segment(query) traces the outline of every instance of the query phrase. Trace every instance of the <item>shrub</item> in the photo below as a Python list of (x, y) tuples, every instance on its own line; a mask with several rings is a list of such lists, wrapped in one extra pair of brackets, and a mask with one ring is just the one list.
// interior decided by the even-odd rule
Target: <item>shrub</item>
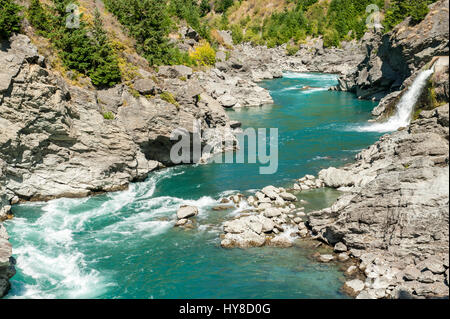
[(69, 13), (66, 12), (67, 5), (74, 2), (71, 0), (53, 0), (53, 6), (42, 5), (39, 0), (33, 0), (30, 5), (26, 13), (29, 20), (38, 33), (47, 38), (49, 38), (56, 49), (65, 67), (90, 77), (93, 84), (99, 87), (107, 87), (112, 86), (121, 81), (121, 74), (117, 57), (106, 33), (103, 29), (102, 21), (100, 17), (100, 13), (96, 11), (92, 22), (94, 26), (88, 26), (82, 19), (78, 28), (66, 28), (66, 17)]
[(334, 29), (330, 29), (326, 30), (324, 35), (323, 38), (323, 43), (324, 47), (330, 47), (335, 46), (335, 47), (339, 46), (340, 42), (340, 39), (338, 31)]
[(179, 103), (176, 100), (173, 94), (169, 92), (165, 91), (160, 94), (160, 98), (165, 101), (176, 106), (177, 107), (179, 107)]
[(20, 24), (22, 19), (19, 14), (21, 7), (16, 4), (11, 0), (0, 0), (0, 38), (9, 38), (13, 32), (20, 32)]
[(103, 115), (104, 119), (109, 120), (114, 120), (115, 117), (113, 112), (107, 111), (109, 112), (104, 112)]
[(286, 48), (286, 54), (290, 56), (291, 56), (295, 55), (298, 51), (299, 49), (299, 47), (295, 45), (288, 45)]
[(233, 39), (233, 43), (236, 44), (242, 43), (242, 42), (244, 39), (244, 33), (242, 32), (242, 28), (238, 25), (236, 24), (231, 27), (231, 36)]
[(385, 18), (383, 22), (384, 27), (386, 32), (392, 30), (396, 25), (402, 21), (407, 17), (410, 16), (413, 23), (418, 23), (423, 20), (429, 11), (428, 5), (435, 1), (431, 0), (407, 0), (399, 1), (397, 0), (392, 2), (390, 7), (386, 11)]
[(205, 41), (201, 43), (195, 48), (196, 49), (189, 54), (191, 58), (197, 65), (201, 65), (206, 66), (214, 65), (216, 61), (216, 54), (215, 50), (211, 47), (209, 43)]

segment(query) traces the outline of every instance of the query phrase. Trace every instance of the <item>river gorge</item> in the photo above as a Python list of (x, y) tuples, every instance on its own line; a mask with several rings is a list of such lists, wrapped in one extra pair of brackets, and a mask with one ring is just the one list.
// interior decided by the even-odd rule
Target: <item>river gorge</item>
[[(378, 139), (381, 133), (362, 133), (352, 128), (366, 123), (376, 102), (358, 100), (352, 93), (328, 91), (328, 87), (335, 85), (338, 78), (333, 75), (306, 73), (285, 73), (283, 78), (261, 82), (270, 92), (276, 104), (255, 108), (242, 108), (228, 111), (230, 118), (241, 121), (245, 127), (264, 128), (279, 127), (279, 169), (275, 175), (259, 175), (258, 164), (211, 164), (169, 168), (151, 174), (145, 182), (132, 184), (129, 190), (82, 199), (59, 199), (44, 203), (33, 203), (14, 206), (14, 219), (5, 223), (13, 244), (17, 273), (12, 280), (12, 288), (7, 298), (198, 298), (345, 298), (340, 289), (345, 279), (338, 264), (320, 264), (311, 257), (313, 249), (303, 246), (281, 249), (264, 247), (245, 250), (230, 250), (221, 248), (219, 236), (222, 222), (249, 207), (243, 207), (227, 211), (212, 211), (222, 197), (239, 192), (247, 192), (270, 184), (281, 186), (292, 184), (293, 180), (307, 174), (316, 174), (320, 169), (352, 162), (355, 154)], [(305, 208), (307, 212), (330, 206), (339, 195), (336, 190), (322, 189), (303, 193), (298, 197), (307, 201)], [(197, 229), (189, 230), (174, 228), (174, 217), (180, 204), (196, 205), (200, 210)]]

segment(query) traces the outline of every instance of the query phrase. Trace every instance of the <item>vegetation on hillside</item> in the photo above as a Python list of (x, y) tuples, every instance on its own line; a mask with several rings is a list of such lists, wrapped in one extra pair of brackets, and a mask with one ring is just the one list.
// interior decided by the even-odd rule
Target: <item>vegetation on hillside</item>
[[(252, 10), (247, 8), (247, 12), (251, 12), (253, 16), (248, 15), (233, 23), (226, 21), (221, 23), (232, 31), (234, 43), (249, 42), (259, 45), (264, 44), (272, 47), (289, 42), (299, 44), (309, 36), (314, 37), (322, 36), (326, 47), (339, 45), (342, 40), (360, 39), (367, 30), (366, 21), (373, 11), (367, 10), (368, 6), (375, 4), (380, 10), (385, 12), (386, 17), (383, 24), (386, 32), (390, 30), (397, 24), (410, 15), (413, 23), (420, 22), (428, 12), (428, 5), (435, 1), (431, 0), (393, 0), (389, 3), (382, 0), (332, 0), (328, 1), (310, 0), (285, 0), (284, 10), (273, 12), (267, 18), (265, 14), (266, 9), (262, 4), (260, 8), (254, 8), (260, 3), (253, 1)], [(224, 12), (222, 19), (234, 15), (243, 1), (234, 1), (234, 5), (229, 6), (228, 12)], [(291, 43), (290, 52), (294, 51), (294, 47)]]
[(8, 38), (11, 34), (20, 30), (20, 26), (21, 18), (19, 14), (21, 7), (14, 3), (13, 0), (0, 0), (0, 39), (4, 39)]
[(412, 23), (418, 23), (423, 20), (429, 11), (428, 5), (436, 1), (434, 0), (398, 0), (392, 2), (391, 6), (387, 9), (383, 23), (385, 31), (389, 31), (393, 28), (399, 23), (403, 21), (407, 17), (411, 17)]
[[(52, 0), (51, 6), (42, 3), (38, 0), (33, 0), (26, 13), (28, 19), (35, 29), (38, 34), (49, 39), (58, 53), (65, 67), (80, 73), (91, 78), (92, 83), (96, 86), (101, 87), (107, 87), (112, 86), (121, 81), (121, 76), (116, 55), (113, 50), (108, 37), (103, 28), (99, 12), (95, 12), (94, 16), (92, 20), (92, 24), (88, 24), (80, 14), (79, 26), (75, 25), (78, 19), (72, 14), (77, 14), (67, 9), (69, 4), (74, 3), (73, 0)], [(66, 23), (69, 21), (75, 23), (72, 27)]]
[[(371, 12), (367, 12), (367, 7), (372, 4), (376, 4), (384, 14), (383, 26), (386, 32), (410, 15), (412, 24), (420, 22), (428, 12), (428, 6), (434, 0), (273, 0), (269, 1), (251, 0), (103, 0), (106, 9), (114, 15), (131, 38), (135, 39), (135, 49), (153, 66), (179, 64), (204, 66), (215, 64), (215, 50), (219, 45), (226, 46), (216, 29), (226, 29), (231, 30), (234, 43), (250, 42), (256, 45), (266, 45), (270, 47), (288, 43), (286, 50), (288, 54), (293, 55), (307, 38), (323, 37), (325, 47), (338, 46), (342, 40), (360, 39), (367, 30), (366, 21)], [(73, 14), (67, 11), (67, 6), (72, 3), (78, 4), (73, 0), (31, 0), (28, 8), (24, 9), (11, 0), (0, 0), (0, 38), (6, 38), (15, 32), (19, 32), (22, 16), (26, 17), (37, 34), (47, 38), (58, 54), (64, 67), (91, 78), (93, 85), (100, 87), (109, 87), (123, 80), (128, 80), (133, 77), (124, 65), (125, 61), (118, 41), (112, 40), (104, 29), (100, 12), (86, 12), (80, 16), (79, 27), (73, 28), (66, 26), (66, 22)], [(198, 32), (202, 40), (191, 52), (180, 51), (170, 40), (182, 24), (187, 24)]]

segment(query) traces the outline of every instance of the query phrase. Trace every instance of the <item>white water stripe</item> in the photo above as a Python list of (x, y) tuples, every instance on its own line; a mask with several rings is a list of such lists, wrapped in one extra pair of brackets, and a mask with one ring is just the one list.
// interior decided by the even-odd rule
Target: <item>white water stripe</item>
[(407, 91), (402, 97), (396, 107), (396, 113), (385, 122), (381, 123), (375, 123), (370, 125), (357, 127), (356, 130), (362, 132), (387, 132), (394, 131), (402, 127), (408, 126), (411, 120), (413, 110), (426, 84), (429, 77), (433, 74), (434, 70), (432, 68), (429, 70), (422, 71), (416, 78), (413, 83)]

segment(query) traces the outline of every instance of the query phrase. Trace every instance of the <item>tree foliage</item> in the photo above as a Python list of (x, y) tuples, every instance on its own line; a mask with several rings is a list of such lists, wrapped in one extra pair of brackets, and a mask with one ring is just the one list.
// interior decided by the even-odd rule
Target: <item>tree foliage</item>
[(0, 39), (4, 38), (8, 38), (11, 34), (20, 30), (21, 17), (19, 15), (21, 8), (20, 6), (13, 2), (13, 0), (0, 0)]
[(390, 8), (387, 8), (383, 24), (386, 30), (389, 31), (394, 28), (397, 24), (401, 22), (407, 17), (411, 17), (411, 22), (415, 24), (423, 20), (429, 11), (428, 5), (434, 2), (433, 0), (396, 0), (391, 3)]
[(57, 50), (60, 57), (64, 65), (68, 68), (90, 77), (93, 84), (100, 87), (107, 86), (105, 87), (113, 86), (121, 80), (117, 59), (106, 34), (103, 28), (99, 12), (95, 12), (94, 22), (92, 26), (87, 25), (80, 16), (80, 23), (79, 27), (69, 28), (66, 24), (67, 17), (71, 12), (67, 10), (67, 6), (73, 2), (73, 0), (53, 0), (53, 6), (42, 5), (39, 0), (32, 0), (31, 4), (27, 12), (27, 16), (30, 22), (39, 34), (50, 39)]

